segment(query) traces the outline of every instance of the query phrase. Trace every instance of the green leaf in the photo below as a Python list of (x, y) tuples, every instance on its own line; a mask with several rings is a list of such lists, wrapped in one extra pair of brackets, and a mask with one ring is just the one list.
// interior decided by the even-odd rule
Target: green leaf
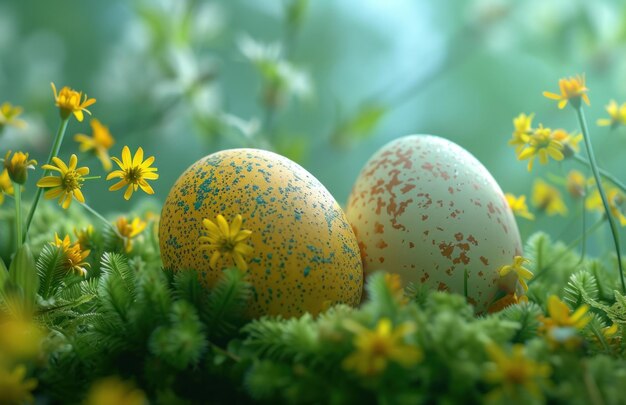
[(137, 336), (138, 343), (141, 344), (157, 326), (167, 321), (167, 317), (172, 307), (172, 299), (171, 294), (165, 274), (159, 267), (154, 266), (150, 268), (144, 268), (143, 271), (137, 273), (136, 280), (136, 293), (129, 316), (133, 330)]
[(387, 108), (381, 105), (375, 104), (363, 104), (354, 115), (344, 122), (340, 122), (331, 137), (333, 143), (342, 146), (352, 141), (364, 140), (370, 137), (380, 122), (387, 112)]
[(597, 301), (599, 297), (599, 292), (596, 278), (586, 270), (582, 270), (571, 275), (567, 285), (565, 286), (564, 297), (565, 301), (569, 303), (572, 308), (577, 308), (584, 303), (583, 291), (585, 292), (587, 297)]
[(244, 319), (244, 311), (249, 300), (251, 292), (250, 285), (245, 279), (245, 274), (235, 267), (224, 271), (221, 278), (211, 291), (208, 301), (207, 314), (206, 320), (209, 335), (215, 337), (222, 337), (230, 335), (236, 332), (239, 326)]
[(127, 321), (127, 315), (135, 296), (135, 277), (134, 273), (130, 268), (124, 256), (114, 253), (103, 253), (101, 264), (103, 274), (100, 279), (99, 293), (102, 299), (102, 303), (106, 309), (110, 310), (119, 316), (122, 321)]
[(522, 343), (537, 336), (540, 325), (539, 318), (543, 313), (542, 309), (536, 304), (532, 302), (509, 306), (502, 311), (497, 315), (500, 319), (515, 322), (519, 325), (512, 340), (513, 343)]
[(208, 342), (205, 337), (203, 326), (193, 306), (184, 301), (178, 301), (173, 304), (170, 315), (171, 326), (162, 326), (156, 329), (150, 338), (149, 345), (151, 352), (164, 360), (174, 368), (181, 370), (198, 363), (208, 346)]
[(39, 293), (43, 299), (47, 299), (55, 294), (55, 293), (62, 284), (62, 281), (67, 272), (64, 266), (65, 255), (62, 248), (49, 244), (44, 245), (36, 264), (37, 271), (40, 281)]
[(285, 9), (286, 22), (290, 26), (297, 28), (301, 25), (305, 17), (308, 6), (309, 0), (292, 0), (286, 4)]
[(185, 300), (193, 304), (198, 308), (201, 308), (206, 305), (206, 301), (208, 297), (207, 290), (202, 285), (196, 272), (192, 270), (185, 270), (174, 273), (173, 278), (174, 298)]
[(264, 318), (252, 322), (245, 326), (242, 331), (248, 334), (248, 337), (244, 343), (245, 346), (251, 349), (259, 356), (265, 357), (276, 360), (293, 360), (302, 361), (306, 358), (310, 359), (313, 358), (319, 349), (321, 343), (311, 315), (307, 313), (300, 318), (293, 318), (285, 320), (278, 318), (274, 319), (268, 318)]
[(28, 244), (23, 244), (17, 251), (9, 270), (9, 278), (17, 287), (21, 294), (23, 302), (23, 308), (27, 313), (31, 313), (34, 309), (36, 300), (36, 296), (39, 286), (39, 280), (36, 269), (35, 260)]
[(9, 274), (5, 264), (1, 257), (0, 259), (0, 289), (2, 289), (6, 280), (9, 278)]
[(368, 276), (367, 282), (365, 288), (369, 301), (367, 305), (374, 315), (375, 318), (387, 317), (393, 320), (395, 320), (398, 310), (398, 303), (393, 291), (391, 291), (385, 279), (385, 272), (379, 271)]
[(3, 260), (0, 257), (0, 307), (7, 306), (8, 302), (7, 302), (9, 298), (5, 291), (5, 287), (8, 280), (9, 282), (9, 273)]
[(542, 271), (547, 264), (548, 266), (549, 257), (551, 256), (550, 251), (551, 239), (545, 232), (536, 232), (528, 238), (524, 249), (525, 257), (529, 259), (533, 265), (536, 272)]

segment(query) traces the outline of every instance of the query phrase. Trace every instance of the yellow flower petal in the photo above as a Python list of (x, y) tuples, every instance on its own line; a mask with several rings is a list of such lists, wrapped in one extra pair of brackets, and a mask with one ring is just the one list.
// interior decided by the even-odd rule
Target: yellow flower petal
[(129, 183), (126, 182), (126, 180), (122, 180), (117, 183), (109, 187), (109, 191), (116, 191), (122, 188)]
[(36, 184), (39, 187), (54, 187), (59, 186), (63, 183), (60, 177), (52, 176), (46, 176), (38, 181)]
[(144, 156), (143, 149), (140, 147), (139, 147), (135, 154), (134, 158), (133, 159), (132, 166), (136, 166), (134, 167), (141, 166), (141, 165), (143, 161), (143, 154)]
[(124, 198), (125, 200), (129, 200), (131, 197), (133, 193), (133, 186), (131, 183), (126, 190), (124, 194)]
[(128, 146), (124, 146), (122, 152), (122, 160), (123, 166), (127, 167), (131, 167), (132, 166), (132, 162), (131, 158), (130, 149), (129, 150)]

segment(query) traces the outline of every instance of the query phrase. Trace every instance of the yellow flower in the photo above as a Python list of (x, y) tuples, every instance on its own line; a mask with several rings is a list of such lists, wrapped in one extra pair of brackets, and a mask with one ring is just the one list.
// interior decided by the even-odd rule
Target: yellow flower
[(28, 160), (29, 154), (18, 151), (16, 152), (9, 158), (11, 154), (11, 149), (5, 154), (4, 167), (7, 171), (10, 178), (13, 182), (24, 185), (28, 177), (27, 172), (28, 169), (34, 170), (34, 166), (38, 163), (34, 160)]
[(86, 203), (81, 190), (82, 185), (84, 181), (83, 177), (89, 174), (89, 167), (83, 167), (77, 168), (78, 161), (76, 155), (72, 154), (69, 161), (69, 166), (65, 164), (62, 160), (57, 157), (52, 158), (54, 165), (48, 164), (41, 166), (46, 170), (53, 170), (59, 172), (61, 176), (48, 176), (44, 177), (37, 182), (37, 186), (43, 188), (51, 188), (44, 193), (45, 199), (52, 199), (59, 197), (58, 203), (65, 209), (69, 208), (73, 197), (81, 203)]
[(559, 142), (563, 145), (563, 150), (562, 150), (564, 157), (570, 157), (579, 152), (580, 148), (579, 144), (583, 139), (582, 133), (574, 135), (569, 133), (563, 129), (557, 129), (553, 131), (552, 136), (553, 139)]
[(37, 380), (32, 378), (26, 378), (27, 368), (21, 364), (10, 370), (5, 366), (0, 368), (0, 404), (16, 404), (33, 403), (34, 399), (32, 392), (37, 386)]
[(383, 317), (378, 323), (374, 330), (370, 330), (353, 321), (347, 321), (344, 327), (355, 334), (354, 344), (356, 351), (345, 358), (342, 364), (344, 368), (365, 376), (374, 376), (384, 372), (390, 362), (395, 362), (407, 368), (419, 362), (423, 357), (422, 351), (416, 347), (405, 343), (404, 339), (415, 331), (415, 324), (406, 322), (393, 329), (391, 321)]
[(80, 247), (83, 251), (91, 249), (93, 246), (93, 237), (94, 229), (92, 225), (87, 225), (89, 226), (79, 229), (74, 229), (74, 233), (77, 238), (76, 242)]
[(6, 125), (11, 125), (17, 128), (24, 128), (27, 124), (22, 120), (16, 118), (23, 112), (22, 107), (14, 106), (8, 102), (4, 102), (0, 107), (0, 132)]
[(548, 298), (547, 307), (549, 317), (541, 319), (545, 328), (558, 327), (569, 327), (581, 330), (592, 320), (587, 314), (589, 307), (585, 304), (581, 305), (573, 314), (565, 302), (561, 301), (556, 295), (552, 295)]
[(92, 138), (84, 134), (76, 134), (73, 139), (79, 143), (79, 150), (82, 152), (86, 152), (91, 151), (102, 163), (105, 171), (110, 171), (112, 167), (111, 160), (107, 151), (114, 145), (115, 141), (109, 131), (108, 127), (102, 125), (100, 121), (96, 119), (90, 120), (90, 125), (92, 129)]
[(55, 105), (59, 108), (61, 117), (65, 121), (72, 113), (80, 123), (84, 119), (83, 111), (89, 114), (91, 114), (87, 107), (95, 103), (97, 99), (89, 99), (86, 94), (83, 96), (82, 92), (78, 92), (66, 86), (62, 88), (60, 92), (57, 95), (57, 90), (53, 82), (51, 86), (53, 90), (55, 101)]
[(39, 356), (41, 349), (41, 345), (42, 341), (45, 336), (45, 332), (31, 319), (22, 315), (16, 316), (3, 316), (0, 320), (0, 359), (33, 359)]
[(399, 274), (391, 273), (385, 273), (384, 276), (385, 283), (392, 297), (399, 303), (404, 304), (408, 303), (408, 298), (405, 294), (404, 286), (403, 286), (401, 278)]
[(531, 261), (521, 256), (515, 256), (512, 264), (502, 266), (499, 270), (500, 277), (504, 277), (511, 272), (513, 272), (517, 275), (518, 281), (521, 286), (525, 292), (529, 290), (526, 281), (532, 279), (533, 273), (524, 267), (523, 265)]
[(127, 185), (128, 186), (124, 194), (124, 199), (129, 200), (134, 192), (139, 187), (148, 194), (154, 194), (152, 187), (148, 184), (146, 180), (154, 180), (158, 179), (159, 175), (155, 173), (158, 169), (154, 167), (150, 167), (155, 160), (154, 155), (145, 160), (143, 158), (144, 154), (143, 150), (140, 146), (132, 159), (128, 146), (124, 146), (122, 153), (122, 161), (116, 157), (111, 158), (122, 170), (116, 170), (108, 174), (107, 179), (120, 178), (123, 179), (109, 188), (110, 191), (116, 191)]
[(492, 400), (499, 399), (503, 396), (509, 399), (519, 398), (520, 390), (524, 390), (540, 400), (542, 397), (539, 384), (547, 379), (551, 373), (551, 367), (546, 363), (540, 363), (528, 358), (526, 355), (524, 345), (520, 344), (513, 345), (511, 356), (504, 352), (500, 347), (495, 344), (489, 344), (486, 349), (488, 355), (492, 362), (489, 368), (484, 374), (484, 378), (487, 382), (500, 386), (490, 392), (489, 397)]
[(615, 100), (611, 100), (609, 104), (606, 106), (606, 110), (608, 113), (610, 118), (606, 119), (598, 119), (597, 125), (602, 126), (611, 126), (611, 128), (615, 128), (621, 125), (626, 125), (626, 103), (623, 103), (620, 107)]
[(563, 144), (554, 138), (553, 133), (550, 128), (545, 128), (541, 125), (530, 135), (529, 144), (518, 152), (518, 160), (524, 160), (529, 159), (528, 170), (532, 170), (533, 163), (536, 156), (538, 156), (541, 164), (544, 165), (548, 163), (550, 157), (558, 161), (562, 160), (564, 156), (562, 152), (563, 148)]
[(90, 267), (90, 265), (84, 261), (89, 254), (91, 250), (82, 250), (78, 242), (71, 244), (69, 235), (65, 235), (64, 239), (60, 239), (55, 232), (55, 239), (52, 244), (62, 249), (65, 256), (64, 268), (68, 271), (72, 271), (86, 277), (87, 272), (86, 267)]
[(134, 387), (133, 384), (121, 380), (117, 377), (109, 377), (95, 382), (90, 389), (85, 402), (86, 405), (142, 405), (147, 404), (147, 399), (144, 392)]
[(572, 104), (577, 109), (580, 105), (580, 99), (584, 100), (587, 105), (591, 105), (587, 93), (588, 89), (585, 85), (585, 79), (584, 75), (577, 75), (576, 77), (564, 78), (559, 80), (559, 86), (561, 93), (561, 95), (549, 92), (543, 92), (543, 95), (548, 98), (559, 101), (558, 105), (559, 109), (563, 109), (567, 104), (570, 100)]
[(584, 175), (580, 172), (576, 170), (571, 170), (567, 176), (566, 183), (566, 187), (569, 193), (573, 198), (577, 199), (585, 196), (586, 192), (586, 185), (587, 181)]
[(497, 300), (490, 305), (488, 309), (488, 313), (495, 313), (500, 311), (504, 309), (509, 306), (528, 302), (528, 297), (525, 295), (518, 296), (516, 292), (512, 293), (508, 293), (503, 297)]
[[(605, 191), (611, 213), (613, 217), (618, 219), (621, 226), (626, 226), (626, 216), (624, 215), (623, 208), (626, 199), (623, 193), (617, 188), (613, 186), (605, 187)], [(585, 207), (589, 210), (595, 210), (605, 214), (604, 206), (598, 189), (596, 188), (587, 198), (585, 202)]]
[(138, 217), (135, 217), (132, 222), (129, 223), (127, 217), (120, 217), (116, 222), (116, 227), (121, 236), (123, 237), (125, 250), (127, 253), (132, 251), (132, 239), (141, 233), (147, 227), (147, 222), (143, 221)]
[(545, 333), (552, 346), (564, 345), (567, 348), (575, 348), (580, 344), (581, 340), (577, 332), (582, 329), (591, 321), (591, 317), (587, 313), (589, 309), (587, 305), (582, 305), (572, 313), (566, 303), (561, 300), (557, 296), (553, 295), (548, 298), (547, 305), (548, 317), (541, 317), (542, 326), (540, 330)]
[(506, 193), (505, 197), (511, 209), (516, 216), (522, 217), (530, 220), (534, 220), (534, 214), (530, 213), (528, 207), (526, 203), (526, 196), (524, 195), (517, 197), (510, 193)]
[(611, 339), (616, 335), (619, 330), (619, 325), (616, 323), (614, 323), (610, 326), (604, 327), (602, 331), (603, 336), (608, 339)]
[(532, 121), (534, 117), (534, 114), (527, 115), (521, 112), (517, 117), (513, 119), (514, 131), (511, 139), (508, 144), (516, 147), (516, 153), (519, 154), (522, 149), (527, 145), (530, 140), (530, 134), (532, 134)]
[(533, 186), (532, 197), (532, 205), (545, 212), (549, 215), (560, 214), (558, 215), (566, 216), (568, 212), (559, 190), (540, 179), (535, 181)]
[(4, 204), (4, 194), (10, 195), (14, 195), (14, 190), (13, 185), (9, 176), (7, 169), (3, 169), (0, 175), (0, 205)]
[(217, 216), (215, 223), (208, 219), (203, 219), (203, 225), (208, 232), (208, 236), (201, 236), (199, 239), (200, 244), (199, 249), (213, 251), (209, 264), (213, 269), (222, 255), (226, 257), (232, 257), (235, 265), (241, 270), (246, 271), (248, 267), (244, 257), (250, 255), (253, 251), (252, 247), (245, 242), (251, 235), (253, 231), (241, 229), (242, 223), (242, 219), (241, 215), (237, 215), (230, 226), (221, 214)]

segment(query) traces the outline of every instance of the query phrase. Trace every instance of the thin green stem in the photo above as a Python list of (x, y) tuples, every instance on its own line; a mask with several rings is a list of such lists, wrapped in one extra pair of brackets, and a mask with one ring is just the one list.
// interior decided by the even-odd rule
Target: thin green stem
[[(582, 221), (582, 235), (586, 235), (586, 218), (585, 203), (585, 199), (581, 197)], [(586, 237), (582, 237), (581, 248), (581, 255), (579, 263), (582, 263), (584, 259), (586, 252)]]
[[(63, 139), (66, 130), (69, 122), (69, 117), (62, 120), (60, 124), (49, 156), (46, 163), (50, 164), (52, 162), (52, 158), (57, 156), (59, 152)], [(33, 202), (27, 218), (25, 229), (23, 237), (23, 241), (25, 241), (36, 210), (44, 188), (37, 187), (37, 191)], [(49, 170), (45, 170), (42, 175), (41, 179), (49, 174)]]
[(123, 237), (119, 232), (115, 226), (95, 210), (85, 203), (81, 203), (82, 206), (86, 209), (93, 215), (99, 219), (113, 230), (114, 233), (121, 238), (123, 238)]
[(465, 269), (464, 274), (464, 295), (467, 299), (468, 295), (468, 280), (469, 276), (468, 271), (469, 270)]
[(579, 106), (575, 107), (583, 135), (591, 169), (593, 173), (599, 193), (601, 197), (605, 211), (610, 227), (617, 256), (617, 260), (621, 283), (623, 292), (626, 293), (626, 283), (624, 276), (622, 265), (618, 230), (614, 220), (606, 194), (600, 178), (600, 175), (593, 151), (585, 116), (579, 102)]
[(222, 348), (215, 344), (211, 342), (209, 342), (212, 349), (218, 353), (219, 353), (229, 358), (235, 362), (237, 363), (241, 362), (241, 358), (225, 349)]
[(22, 220), (21, 185), (13, 181), (14, 194), (15, 200), (15, 214), (16, 232), (17, 250), (21, 247), (23, 242), (22, 237), (22, 228), (23, 224)]
[(545, 266), (542, 266), (542, 262), (541, 255), (542, 250), (539, 248), (538, 254), (539, 256), (536, 260), (536, 269), (537, 273), (534, 275), (533, 279), (528, 282), (529, 285), (542, 275), (550, 268), (555, 264), (570, 251), (578, 245), (581, 241), (585, 239), (599, 228), (604, 222), (604, 218), (602, 218), (586, 230), (586, 232), (567, 245), (565, 249), (549, 263)]
[[(626, 193), (626, 185), (610, 173), (598, 167), (597, 169), (600, 175), (606, 180), (607, 180), (619, 188), (622, 192)], [(577, 154), (572, 156), (575, 161), (588, 167), (590, 166), (590, 161), (581, 156)]]

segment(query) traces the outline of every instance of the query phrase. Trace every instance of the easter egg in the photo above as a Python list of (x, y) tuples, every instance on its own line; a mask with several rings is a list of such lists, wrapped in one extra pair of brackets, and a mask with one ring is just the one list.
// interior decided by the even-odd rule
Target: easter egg
[(354, 306), (360, 302), (363, 284), (363, 272), (358, 243), (342, 209), (323, 185), (312, 175), (293, 161), (272, 152), (253, 149), (233, 149), (214, 153), (196, 162), (181, 175), (172, 188), (163, 207), (160, 223), (159, 236), (162, 259), (165, 267), (177, 271), (196, 270), (205, 287), (210, 288), (219, 280), (224, 268), (236, 266), (232, 259), (223, 255), (211, 266), (211, 251), (202, 248), (200, 238), (207, 235), (207, 228), (202, 224), (205, 218), (214, 222), (219, 214), (230, 224), (240, 214), (242, 219), (241, 229), (252, 231), (245, 243), (253, 249), (246, 258), (247, 268), (247, 279), (253, 287), (247, 313), (252, 317), (267, 315), (298, 316), (307, 312), (316, 314), (331, 305), (342, 303)]
[(359, 240), (365, 275), (379, 269), (399, 274), (404, 283), (424, 284), (430, 288), (464, 294), (466, 289), (468, 301), (474, 305), (477, 312), (484, 312), (500, 290), (508, 293), (516, 290), (516, 276), (512, 273), (500, 278), (499, 271), (501, 266), (512, 263), (514, 256), (522, 254), (520, 235), (513, 215), (499, 186), (482, 164), (468, 152), (454, 143), (440, 137), (425, 135), (412, 135), (397, 139), (385, 145), (369, 159), (355, 183), (347, 204), (346, 214)]

